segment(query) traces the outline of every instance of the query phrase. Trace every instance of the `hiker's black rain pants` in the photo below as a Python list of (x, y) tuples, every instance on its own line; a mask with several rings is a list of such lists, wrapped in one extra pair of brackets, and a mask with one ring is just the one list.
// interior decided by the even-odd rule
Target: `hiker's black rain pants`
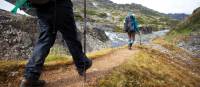
[(78, 62), (84, 60), (86, 57), (82, 50), (82, 46), (80, 41), (77, 38), (77, 29), (75, 23), (74, 17), (73, 10), (72, 2), (69, 0), (57, 0), (57, 2), (56, 3), (52, 1), (44, 5), (36, 7), (37, 11), (37, 15), (39, 20), (39, 31), (40, 33), (39, 38), (34, 48), (34, 50), (32, 56), (29, 60), (26, 66), (24, 78), (31, 80), (38, 80), (41, 74), (42, 68), (44, 64), (45, 59), (49, 53), (50, 49), (53, 45), (55, 41), (56, 37), (56, 32), (58, 31), (62, 33), (63, 38), (68, 46), (70, 53), (71, 53), (76, 66), (77, 66)]

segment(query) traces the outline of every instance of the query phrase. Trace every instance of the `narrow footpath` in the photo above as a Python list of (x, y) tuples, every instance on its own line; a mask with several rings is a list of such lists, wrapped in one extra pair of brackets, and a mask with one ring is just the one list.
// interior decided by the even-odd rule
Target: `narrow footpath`
[(112, 69), (120, 65), (126, 61), (130, 58), (130, 56), (134, 55), (137, 51), (137, 49), (129, 50), (124, 48), (122, 49), (117, 50), (112, 53), (106, 55), (100, 58), (93, 60), (93, 66), (88, 70), (87, 75), (87, 80), (88, 81), (84, 82), (83, 78), (78, 75), (74, 66), (72, 65), (64, 69), (63, 68), (56, 70), (51, 71), (47, 71), (43, 73), (42, 78), (43, 79), (47, 81), (47, 83), (46, 87), (84, 87), (95, 86), (96, 82), (97, 79), (103, 76), (110, 71), (114, 70)]

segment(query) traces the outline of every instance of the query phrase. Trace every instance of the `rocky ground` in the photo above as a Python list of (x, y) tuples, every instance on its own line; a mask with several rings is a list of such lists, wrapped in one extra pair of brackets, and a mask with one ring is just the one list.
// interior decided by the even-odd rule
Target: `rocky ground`
[[(37, 19), (33, 17), (27, 17), (19, 15), (14, 15), (8, 12), (1, 10), (0, 11), (0, 31), (1, 29), (0, 36), (0, 40), (1, 38), (0, 45), (2, 46), (0, 49), (0, 54), (1, 58), (0, 59), (8, 60), (9, 59), (22, 59), (27, 58), (30, 56), (37, 39), (39, 33), (37, 29), (38, 29), (37, 24)], [(89, 30), (88, 28), (87, 39), (87, 46), (88, 50), (87, 51), (89, 52), (97, 50), (104, 48), (110, 47), (110, 42), (108, 38), (105, 34), (105, 32), (97, 28), (90, 28)], [(69, 54), (69, 52), (64, 48), (68, 48), (67, 47), (63, 42), (62, 37), (59, 33), (56, 41), (56, 45), (51, 49), (51, 53), (64, 54)], [(83, 42), (83, 31), (81, 27), (81, 25), (78, 25), (78, 21), (77, 23), (79, 30), (79, 36), (81, 41)]]
[(21, 58), (27, 58), (28, 54), (29, 56), (32, 49), (35, 42), (36, 36), (37, 36), (36, 25), (36, 20), (35, 18), (20, 16), (22, 15), (13, 15), (5, 11), (0, 10), (0, 40), (1, 38), (0, 45), (1, 45), (0, 52), (1, 59)]
[(180, 41), (178, 45), (180, 47), (184, 48), (193, 54), (193, 57), (198, 58), (200, 58), (200, 33), (193, 34), (191, 33), (190, 35), (185, 38), (188, 39), (184, 41)]

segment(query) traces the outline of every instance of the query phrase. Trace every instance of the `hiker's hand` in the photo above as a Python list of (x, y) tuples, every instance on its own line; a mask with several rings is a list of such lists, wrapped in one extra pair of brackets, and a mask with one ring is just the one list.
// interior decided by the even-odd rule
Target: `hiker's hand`
[(30, 4), (29, 0), (28, 0), (18, 9), (25, 11), (25, 12), (29, 10), (31, 8), (31, 4)]
[(24, 5), (22, 6), (18, 9), (25, 11), (27, 10), (27, 7)]

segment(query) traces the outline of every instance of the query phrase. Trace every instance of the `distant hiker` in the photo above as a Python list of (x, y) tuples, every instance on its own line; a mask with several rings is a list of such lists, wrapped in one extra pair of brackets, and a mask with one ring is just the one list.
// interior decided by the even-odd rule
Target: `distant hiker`
[(75, 65), (77, 68), (78, 74), (82, 76), (86, 71), (86, 70), (92, 66), (92, 60), (88, 59), (84, 52), (82, 51), (82, 47), (81, 43), (77, 38), (77, 28), (75, 24), (74, 16), (73, 11), (73, 6), (71, 0), (29, 0), (31, 4), (35, 9), (36, 7), (37, 14), (39, 21), (38, 20), (39, 25), (39, 29), (40, 33), (38, 41), (35, 46), (32, 56), (29, 60), (27, 64), (25, 69), (24, 78), (21, 83), (20, 87), (42, 87), (46, 84), (44, 80), (39, 80), (45, 60), (45, 59), (49, 53), (50, 49), (53, 45), (56, 38), (56, 35), (58, 31), (62, 33), (63, 38), (68, 46), (69, 50), (72, 55)]
[(136, 33), (140, 34), (138, 26), (138, 23), (135, 17), (135, 15), (130, 12), (129, 11), (128, 16), (126, 16), (124, 24), (124, 31), (127, 32), (129, 40), (128, 41), (128, 47), (130, 51), (132, 48), (132, 46), (135, 40), (135, 35)]

